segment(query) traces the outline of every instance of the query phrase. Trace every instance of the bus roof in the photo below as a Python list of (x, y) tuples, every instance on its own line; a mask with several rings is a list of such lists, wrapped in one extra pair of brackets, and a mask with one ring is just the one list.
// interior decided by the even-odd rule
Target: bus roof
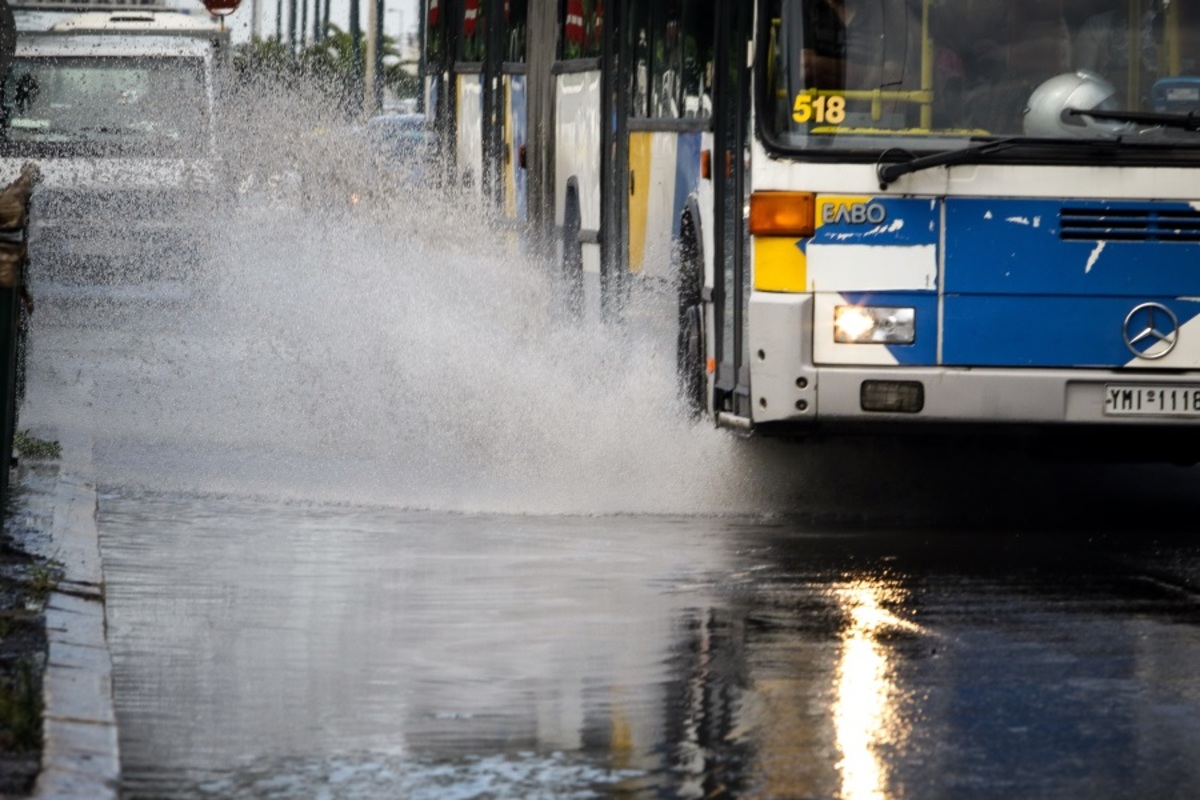
[(16, 58), (29, 57), (92, 57), (107, 58), (137, 56), (160, 57), (185, 57), (206, 58), (212, 54), (212, 44), (205, 39), (174, 35), (124, 35), (109, 33), (84, 33), (65, 36), (53, 33), (19, 35), (15, 54)]
[(220, 34), (221, 30), (219, 24), (204, 16), (193, 15), (174, 10), (160, 11), (144, 8), (130, 8), (121, 10), (93, 11), (79, 14), (56, 23), (49, 30), (55, 33), (109, 33), (186, 35), (209, 36)]

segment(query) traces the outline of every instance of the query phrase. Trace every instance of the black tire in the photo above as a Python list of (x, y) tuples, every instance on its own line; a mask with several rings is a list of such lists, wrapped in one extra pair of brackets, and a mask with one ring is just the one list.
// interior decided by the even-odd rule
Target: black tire
[(690, 217), (684, 218), (678, 252), (678, 310), (677, 371), (678, 391), (685, 410), (695, 419), (707, 414), (707, 370), (704, 328), (703, 281), (703, 261), (698, 240)]

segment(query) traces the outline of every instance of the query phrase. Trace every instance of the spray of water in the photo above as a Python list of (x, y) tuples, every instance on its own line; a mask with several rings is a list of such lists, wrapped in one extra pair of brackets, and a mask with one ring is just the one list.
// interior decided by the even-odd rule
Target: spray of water
[(399, 172), (384, 173), (361, 137), (318, 93), (301, 87), (284, 94), (244, 89), (228, 107), (221, 155), (231, 176), (222, 207), (210, 201), (187, 216), (206, 219), (207, 258), (181, 252), (167, 282), (130, 271), (124, 286), (74, 294), (36, 318), (26, 419), (58, 429), (73, 425), (90, 426), (103, 482), (216, 492), (235, 491), (330, 501), (369, 502), (469, 511), (606, 513), (738, 510), (737, 442), (681, 414), (674, 394), (672, 332), (573, 323), (562, 318), (544, 255), (529, 252), (470, 196), (444, 191), (435, 180), (396, 182)]

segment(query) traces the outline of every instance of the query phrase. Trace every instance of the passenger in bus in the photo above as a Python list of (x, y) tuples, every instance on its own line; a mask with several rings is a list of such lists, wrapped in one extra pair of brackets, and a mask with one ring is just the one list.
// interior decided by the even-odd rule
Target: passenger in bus
[[(1159, 43), (1161, 39), (1162, 19), (1158, 0), (1141, 0), (1139, 17), (1131, 31), (1128, 1), (1114, 2), (1109, 10), (1090, 16), (1081, 27), (1073, 45), (1075, 67), (1099, 73), (1115, 85), (1122, 105), (1126, 105), (1125, 95), (1133, 80), (1140, 96), (1135, 99), (1142, 107), (1149, 104), (1145, 95), (1158, 75)], [(1139, 68), (1135, 75), (1130, 76), (1131, 51), (1134, 47)]]
[(682, 69), (683, 117), (688, 118), (711, 116), (711, 93), (712, 63), (711, 40), (706, 39), (704, 44), (694, 35), (686, 35), (684, 41)]
[(966, 68), (963, 58), (955, 47), (948, 43), (958, 42), (959, 17), (944, 3), (940, 3), (932, 8), (930, 33), (934, 43), (934, 69), (933, 124), (935, 128), (944, 129), (951, 128), (956, 129), (967, 127), (964, 109), (964, 95), (966, 88)]
[(1000, 134), (1011, 134), (1021, 131), (1022, 115), (1027, 99), (1035, 88), (1046, 80), (1070, 69), (1070, 40), (1061, 0), (1007, 0), (1003, 4), (991, 0), (966, 0), (958, 5), (958, 40), (954, 48), (964, 64), (966, 87), (964, 106), (969, 126)]
[(814, 88), (833, 90), (914, 89), (919, 86), (920, 22), (904, 0), (818, 0), (806, 5), (805, 32), (802, 57), (805, 85)]

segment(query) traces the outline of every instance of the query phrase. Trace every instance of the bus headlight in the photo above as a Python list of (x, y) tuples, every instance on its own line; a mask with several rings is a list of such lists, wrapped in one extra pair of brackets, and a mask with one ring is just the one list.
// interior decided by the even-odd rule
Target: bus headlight
[(869, 343), (906, 345), (915, 342), (915, 309), (902, 307), (846, 306), (836, 306), (834, 312), (834, 340), (838, 343)]

